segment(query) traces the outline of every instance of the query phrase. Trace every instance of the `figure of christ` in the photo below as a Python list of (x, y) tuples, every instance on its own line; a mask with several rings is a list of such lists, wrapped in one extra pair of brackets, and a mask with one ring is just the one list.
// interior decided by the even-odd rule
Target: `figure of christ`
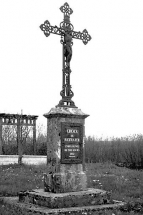
[[(59, 30), (64, 36), (64, 40), (63, 44), (64, 48), (64, 53), (63, 53), (66, 59), (66, 66), (67, 68), (70, 67), (70, 63), (72, 56), (72, 34), (70, 29), (68, 29), (68, 26), (64, 31), (60, 29)], [(58, 28), (57, 26), (54, 27)]]
[(66, 58), (66, 63), (67, 67), (70, 67), (70, 63), (72, 56), (72, 37), (71, 33), (67, 31), (68, 32), (64, 32), (64, 55)]

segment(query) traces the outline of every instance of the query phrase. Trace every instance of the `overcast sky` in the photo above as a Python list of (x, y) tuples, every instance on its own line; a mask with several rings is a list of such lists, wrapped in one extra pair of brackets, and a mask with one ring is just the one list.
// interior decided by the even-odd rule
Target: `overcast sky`
[[(77, 0), (68, 0), (69, 5), (73, 10), (71, 17), (71, 22), (74, 26), (74, 31), (82, 31), (86, 28), (93, 39), (85, 46), (81, 40), (74, 39), (73, 52), (73, 56), (71, 62), (71, 83), (74, 94), (73, 100), (78, 108), (91, 116), (86, 119), (86, 135), (99, 136), (97, 137), (123, 136), (135, 134), (143, 134), (143, 0)], [(62, 46), (60, 43), (60, 36), (51, 34), (48, 38), (45, 36), (39, 27), (46, 19), (53, 25), (59, 25), (63, 20), (63, 15), (59, 8), (66, 2), (62, 0), (1, 0), (0, 3), (0, 101), (0, 112), (11, 113), (20, 113), (22, 108), (24, 114), (39, 115), (38, 123), (42, 123), (46, 126), (46, 119), (42, 115), (48, 112), (51, 108), (56, 106), (61, 98), (60, 93), (62, 86)]]

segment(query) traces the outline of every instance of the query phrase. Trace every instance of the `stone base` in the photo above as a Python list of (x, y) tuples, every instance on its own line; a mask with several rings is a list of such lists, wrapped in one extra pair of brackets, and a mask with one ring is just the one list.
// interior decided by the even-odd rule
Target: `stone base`
[(63, 193), (57, 193), (45, 192), (41, 189), (30, 191), (20, 192), (19, 195), (19, 200), (20, 202), (31, 203), (36, 205), (43, 206), (49, 208), (63, 208), (76, 207), (89, 206), (107, 204), (113, 204), (113, 202), (111, 198), (110, 193), (99, 189), (88, 188), (86, 191), (75, 192)]
[(39, 215), (71, 215), (69, 214), (76, 215), (81, 215), (85, 214), (85, 215), (89, 214), (100, 215), (106, 215), (104, 214), (108, 213), (108, 215), (112, 215), (112, 209), (116, 209), (119, 208), (125, 204), (123, 202), (115, 201), (114, 200), (113, 204), (99, 205), (90, 206), (76, 207), (69, 208), (53, 209), (49, 209), (45, 207), (32, 204), (23, 203), (18, 201), (18, 197), (3, 197), (5, 198), (0, 197), (0, 202), (5, 206), (2, 208), (6, 208), (3, 210), (6, 210), (7, 214), (11, 215), (12, 214), (30, 215), (34, 214)]
[[(52, 174), (44, 174), (44, 190), (45, 192), (60, 193), (74, 192), (86, 190), (87, 188), (87, 178), (85, 172), (81, 171), (77, 171), (77, 167), (79, 166), (83, 167), (82, 166), (81, 164), (76, 164), (71, 165), (61, 165), (61, 172)], [(69, 170), (68, 168), (69, 166)]]

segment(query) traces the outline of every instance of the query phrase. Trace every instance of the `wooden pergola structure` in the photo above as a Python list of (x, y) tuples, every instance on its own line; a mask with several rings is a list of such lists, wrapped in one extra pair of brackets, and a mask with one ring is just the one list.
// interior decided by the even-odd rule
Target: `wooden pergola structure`
[(24, 126), (32, 126), (33, 128), (33, 141), (34, 155), (36, 152), (36, 121), (38, 117), (37, 115), (30, 115), (16, 114), (12, 114), (0, 113), (0, 153), (1, 155), (3, 153), (2, 148), (2, 126), (5, 125), (16, 125), (17, 127), (17, 136), (18, 152), (19, 157), (23, 158), (22, 157), (22, 152), (21, 135), (21, 127)]

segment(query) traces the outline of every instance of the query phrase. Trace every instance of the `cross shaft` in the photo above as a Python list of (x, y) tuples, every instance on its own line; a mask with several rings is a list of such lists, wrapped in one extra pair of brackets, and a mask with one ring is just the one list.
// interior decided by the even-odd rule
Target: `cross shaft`
[(72, 47), (73, 43), (72, 40), (73, 38), (82, 40), (85, 45), (91, 40), (91, 36), (89, 35), (87, 30), (85, 29), (81, 32), (77, 32), (73, 30), (74, 28), (72, 24), (70, 22), (70, 16), (73, 12), (73, 10), (69, 7), (68, 3), (65, 3), (64, 5), (60, 7), (60, 9), (64, 14), (64, 18), (63, 22), (60, 23), (60, 27), (55, 26), (51, 26), (49, 21), (47, 20), (44, 22), (45, 23), (40, 25), (41, 30), (43, 31), (46, 37), (48, 37), (52, 32), (52, 34), (56, 34), (61, 36), (61, 43), (63, 46), (63, 79), (62, 90), (59, 94), (63, 97), (62, 98), (57, 106), (64, 107), (72, 107), (76, 108), (75, 104), (71, 99), (74, 95), (74, 94), (71, 89), (70, 80), (70, 75), (71, 71), (70, 67), (70, 63), (72, 56)]

